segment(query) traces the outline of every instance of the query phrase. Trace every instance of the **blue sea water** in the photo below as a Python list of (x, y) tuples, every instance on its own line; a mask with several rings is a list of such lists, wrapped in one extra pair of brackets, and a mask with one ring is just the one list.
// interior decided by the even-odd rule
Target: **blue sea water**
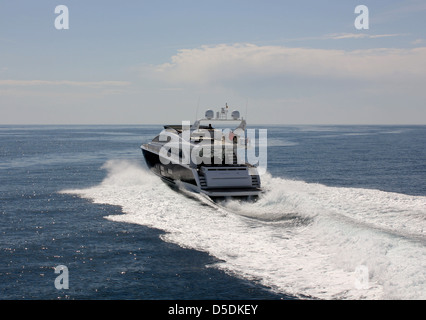
[[(251, 127), (268, 129), (268, 172), (261, 177), (266, 193), (255, 203), (227, 202), (216, 208), (198, 198), (179, 193), (169, 188), (147, 170), (139, 148), (140, 144), (148, 141), (161, 131), (161, 126), (0, 126), (0, 299), (292, 299), (297, 298), (344, 299), (426, 299), (426, 126), (285, 126)], [(55, 289), (55, 266), (65, 265), (69, 272), (69, 289)]]

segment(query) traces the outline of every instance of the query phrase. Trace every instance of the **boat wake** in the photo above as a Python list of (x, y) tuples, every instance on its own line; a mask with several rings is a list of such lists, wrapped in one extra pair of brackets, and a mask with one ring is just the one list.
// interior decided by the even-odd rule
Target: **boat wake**
[(215, 203), (197, 194), (175, 192), (154, 175), (136, 163), (120, 160), (107, 162), (104, 166), (108, 176), (99, 185), (86, 189), (61, 191), (90, 199), (94, 202), (121, 206), (123, 214), (106, 216), (108, 220), (145, 225), (166, 231), (162, 239), (179, 245), (183, 247), (207, 252), (219, 260), (214, 266), (239, 277), (260, 282), (275, 292), (303, 297), (308, 296), (325, 299), (426, 299), (426, 222), (425, 217), (426, 197), (400, 194), (367, 189), (331, 187), (263, 175), (262, 182), (266, 192), (255, 202), (226, 201)]

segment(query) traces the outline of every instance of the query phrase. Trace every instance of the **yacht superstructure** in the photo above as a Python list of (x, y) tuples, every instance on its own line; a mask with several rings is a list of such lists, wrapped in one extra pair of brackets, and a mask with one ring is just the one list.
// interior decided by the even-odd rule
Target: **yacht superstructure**
[[(142, 152), (149, 168), (164, 180), (169, 183), (181, 186), (190, 191), (204, 194), (212, 199), (226, 197), (243, 197), (252, 198), (257, 196), (262, 192), (260, 178), (256, 167), (247, 162), (244, 155), (247, 147), (247, 141), (245, 137), (246, 121), (240, 115), (239, 111), (233, 111), (228, 120), (228, 105), (215, 114), (212, 110), (207, 110), (204, 118), (197, 120), (191, 126), (189, 122), (184, 122), (180, 125), (165, 125), (163, 131), (150, 142), (141, 146)], [(235, 129), (221, 128), (235, 122), (239, 123)]]

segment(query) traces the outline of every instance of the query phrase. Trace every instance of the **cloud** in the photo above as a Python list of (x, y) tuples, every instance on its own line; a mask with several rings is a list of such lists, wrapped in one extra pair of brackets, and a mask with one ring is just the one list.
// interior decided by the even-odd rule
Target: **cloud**
[(405, 1), (401, 1), (389, 6), (389, 9), (376, 13), (378, 14), (373, 14), (372, 19), (374, 19), (374, 23), (375, 25), (383, 23), (390, 23), (388, 22), (394, 23), (401, 19), (412, 19), (412, 14), (418, 14), (426, 10), (426, 3), (422, 0), (407, 0)]
[(332, 40), (353, 39), (373, 39), (384, 38), (397, 37), (406, 36), (410, 34), (404, 33), (382, 34), (373, 34), (362, 32), (357, 33), (335, 33), (316, 36), (305, 37), (291, 38), (280, 39), (279, 42), (302, 42), (316, 40)]
[(333, 34), (329, 34), (324, 36), (323, 39), (332, 39), (336, 40), (345, 39), (361, 39), (365, 38), (372, 39), (383, 38), (394, 37), (403, 36), (406, 34), (398, 34), (400, 33), (394, 34), (379, 34), (377, 35), (365, 33), (337, 33)]
[(131, 84), (130, 82), (122, 81), (76, 81), (62, 80), (58, 81), (38, 80), (0, 80), (0, 86), (62, 86), (85, 87), (93, 88), (114, 87), (120, 87), (127, 86)]
[(421, 38), (419, 38), (411, 42), (411, 44), (416, 45), (418, 45), (426, 43), (426, 40)]
[(278, 81), (280, 77), (292, 77), (332, 79), (352, 79), (364, 81), (398, 81), (426, 76), (426, 47), (403, 49), (387, 48), (349, 51), (332, 49), (293, 48), (278, 46), (259, 46), (252, 44), (222, 44), (214, 46), (204, 46), (192, 49), (183, 49), (171, 58), (171, 62), (145, 67), (144, 72), (147, 77), (174, 84), (207, 85), (227, 83), (231, 80), (236, 82), (249, 80), (261, 82), (267, 79), (274, 79)]

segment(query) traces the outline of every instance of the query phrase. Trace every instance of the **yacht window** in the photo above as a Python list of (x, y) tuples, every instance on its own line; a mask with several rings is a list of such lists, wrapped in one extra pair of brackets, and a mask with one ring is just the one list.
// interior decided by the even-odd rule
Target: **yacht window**
[(155, 137), (152, 141), (155, 142), (159, 142), (159, 135)]

